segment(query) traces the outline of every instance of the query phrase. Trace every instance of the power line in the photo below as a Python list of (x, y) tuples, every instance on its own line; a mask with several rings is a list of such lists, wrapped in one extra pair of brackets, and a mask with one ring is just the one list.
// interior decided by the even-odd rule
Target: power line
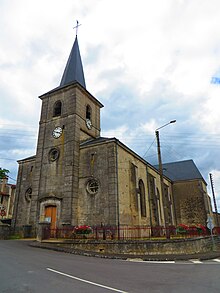
[[(170, 139), (174, 142), (178, 143), (179, 139), (186, 141), (200, 142), (203, 144), (220, 144), (220, 136), (216, 136), (216, 134), (212, 135), (214, 136), (201, 134), (202, 135), (196, 135), (192, 133), (190, 133), (191, 135), (190, 136), (186, 136), (187, 133), (177, 133), (179, 134), (170, 135), (166, 135), (165, 134), (166, 139)], [(37, 136), (37, 130), (35, 131), (32, 130), (22, 131), (17, 132), (16, 129), (1, 129), (0, 127), (0, 136), (3, 137), (13, 137), (13, 138), (17, 136)], [(129, 139), (135, 138), (135, 141), (144, 141), (148, 138), (152, 138), (153, 135), (149, 134), (146, 134), (142, 133), (142, 136), (138, 135), (124, 135), (120, 133), (122, 132), (118, 132), (122, 137), (124, 140)], [(163, 139), (164, 135), (161, 135), (162, 140)], [(113, 133), (116, 135), (117, 131)], [(4, 132), (8, 131), (7, 132), (7, 133)]]
[(154, 143), (156, 139), (155, 137), (154, 139), (147, 150), (143, 156), (144, 158)]
[(7, 177), (16, 182), (17, 180), (9, 176)]

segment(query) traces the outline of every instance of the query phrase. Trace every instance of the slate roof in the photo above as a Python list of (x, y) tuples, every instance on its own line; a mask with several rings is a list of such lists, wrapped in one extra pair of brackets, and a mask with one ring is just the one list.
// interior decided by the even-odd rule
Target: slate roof
[(88, 146), (93, 145), (99, 143), (108, 142), (106, 141), (117, 140), (114, 138), (98, 137), (99, 138), (91, 139), (87, 140), (81, 143), (80, 142), (80, 146)]
[(76, 37), (74, 43), (67, 62), (61, 81), (60, 86), (61, 87), (70, 83), (76, 81), (81, 84), (85, 89), (86, 87), (84, 75), (81, 57), (78, 43), (77, 36)]
[[(173, 181), (179, 181), (196, 179), (200, 179), (204, 180), (204, 179), (196, 166), (193, 160), (187, 160), (183, 161), (180, 161), (168, 163), (163, 163), (163, 174), (169, 178)], [(159, 169), (158, 165), (154, 166), (158, 169)]]
[(16, 162), (19, 162), (27, 160), (28, 162), (28, 160), (32, 160), (36, 159), (36, 155), (35, 155), (22, 159), (21, 159)]

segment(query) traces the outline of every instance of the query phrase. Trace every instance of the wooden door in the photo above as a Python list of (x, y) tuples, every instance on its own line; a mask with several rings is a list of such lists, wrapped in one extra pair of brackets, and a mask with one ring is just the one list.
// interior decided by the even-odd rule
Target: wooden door
[(56, 227), (56, 221), (57, 207), (55, 206), (46, 206), (45, 209), (45, 220), (49, 222), (50, 222), (50, 227), (51, 229), (55, 229)]

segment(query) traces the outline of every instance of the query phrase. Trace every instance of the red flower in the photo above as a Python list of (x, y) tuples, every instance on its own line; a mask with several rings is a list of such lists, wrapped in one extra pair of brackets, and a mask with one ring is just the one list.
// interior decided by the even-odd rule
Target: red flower
[(90, 226), (86, 225), (80, 225), (82, 226), (78, 226), (74, 227), (74, 233), (79, 234), (88, 234), (92, 233), (92, 228)]
[(189, 228), (189, 226), (184, 224), (180, 224), (177, 226), (186, 230), (190, 229)]

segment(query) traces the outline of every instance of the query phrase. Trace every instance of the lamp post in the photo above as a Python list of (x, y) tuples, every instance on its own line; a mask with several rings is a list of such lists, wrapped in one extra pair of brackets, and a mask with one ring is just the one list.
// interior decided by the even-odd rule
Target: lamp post
[(158, 160), (159, 166), (159, 171), (161, 188), (161, 192), (163, 204), (164, 220), (165, 224), (166, 236), (167, 239), (170, 239), (169, 226), (169, 222), (167, 216), (167, 203), (165, 197), (164, 185), (163, 176), (163, 170), (161, 154), (160, 145), (159, 132), (158, 130), (168, 125), (176, 122), (176, 120), (173, 120), (156, 129), (155, 132), (157, 143)]

